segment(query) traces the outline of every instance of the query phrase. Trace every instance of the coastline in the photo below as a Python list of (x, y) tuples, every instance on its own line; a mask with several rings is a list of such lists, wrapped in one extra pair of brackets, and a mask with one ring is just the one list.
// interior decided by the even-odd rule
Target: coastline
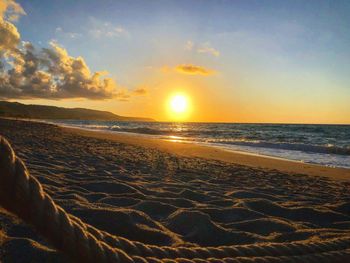
[(186, 157), (196, 157), (221, 161), (234, 164), (280, 171), (293, 174), (302, 174), (314, 176), (324, 176), (332, 179), (350, 181), (350, 169), (323, 166), (314, 164), (305, 163), (279, 158), (267, 156), (257, 155), (249, 153), (232, 151), (227, 150), (216, 147), (207, 146), (191, 143), (166, 140), (144, 136), (136, 134), (117, 133), (113, 133), (102, 131), (96, 131), (73, 127), (66, 127), (58, 126), (63, 129), (70, 132), (89, 137), (109, 140), (148, 148), (152, 148)]
[(345, 181), (350, 181), (350, 169), (339, 167), (332, 167), (308, 163), (271, 156), (256, 154), (250, 152), (238, 151), (213, 146), (175, 140), (157, 138), (142, 134), (121, 132), (111, 132), (100, 130), (91, 130), (83, 128), (60, 125), (56, 123), (39, 120), (29, 119), (20, 119), (1, 117), (2, 119), (41, 123), (45, 123), (59, 127), (69, 132), (89, 137), (109, 140), (143, 147), (156, 149), (170, 153), (186, 157), (196, 157), (215, 160), (235, 164), (251, 167), (275, 170), (291, 174), (301, 174), (313, 176), (323, 176), (331, 179)]
[[(350, 181), (340, 180), (335, 173), (341, 169), (325, 169), (323, 176), (309, 176), (298, 173), (295, 164), (306, 173), (319, 175), (320, 167), (307, 169), (298, 164), (274, 159), (222, 151), (218, 149), (185, 143), (177, 143), (126, 134), (110, 134), (62, 127), (51, 124), (0, 119), (0, 132), (10, 143), (15, 153), (27, 166), (29, 174), (39, 181), (43, 190), (59, 206), (71, 215), (100, 231), (109, 235), (154, 246), (189, 247), (210, 247), (231, 246), (239, 248), (245, 245), (260, 249), (275, 243), (277, 247), (294, 247), (296, 243), (306, 247), (329, 243), (328, 250), (348, 257), (348, 243), (341, 245), (350, 235), (349, 190)], [(20, 260), (29, 255), (34, 262), (66, 262), (63, 254), (48, 243), (32, 227), (0, 208), (0, 261), (13, 263), (13, 257)], [(282, 172), (277, 169), (283, 164), (292, 172)], [(324, 245), (322, 251), (313, 256), (323, 259)], [(258, 168), (269, 164), (271, 168)], [(53, 231), (60, 231), (61, 227), (57, 226)], [(301, 252), (295, 249), (295, 256)], [(41, 214), (34, 209), (33, 214)]]

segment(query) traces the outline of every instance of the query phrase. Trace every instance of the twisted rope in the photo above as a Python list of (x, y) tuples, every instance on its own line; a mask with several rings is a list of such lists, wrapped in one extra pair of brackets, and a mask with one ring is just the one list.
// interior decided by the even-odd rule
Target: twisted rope
[(343, 250), (350, 248), (350, 237), (345, 237), (332, 240), (308, 242), (302, 241), (290, 243), (277, 243), (261, 244), (257, 245), (253, 244), (245, 245), (226, 246), (214, 247), (175, 247), (148, 245), (135, 241), (131, 241), (122, 237), (118, 237), (97, 229), (87, 224), (85, 224), (78, 218), (73, 218), (80, 224), (84, 224), (85, 231), (88, 231), (98, 239), (103, 241), (113, 247), (117, 247), (130, 255), (149, 257), (155, 257), (161, 259), (178, 258), (185, 257), (188, 259), (198, 258), (203, 259), (211, 258), (240, 257), (254, 257), (277, 256), (284, 256), (303, 255)]
[(14, 153), (10, 145), (4, 138), (0, 137), (0, 204), (9, 211), (15, 214), (24, 221), (34, 226), (36, 230), (58, 249), (65, 252), (68, 256), (77, 261), (88, 262), (133, 262), (133, 260), (124, 252), (116, 248), (112, 248), (104, 242), (97, 240), (95, 236), (84, 230), (82, 226), (71, 220), (69, 216), (61, 207), (57, 206), (54, 202), (43, 190), (40, 184), (34, 177), (30, 176), (24, 164)]
[(77, 262), (111, 262), (115, 263), (124, 262), (184, 262), (188, 263), (201, 262), (311, 262), (326, 262), (330, 261), (341, 262), (350, 258), (350, 237), (333, 240), (309, 243), (305, 242), (300, 242), (277, 244), (245, 245), (213, 247), (173, 247), (148, 245), (112, 235), (84, 223), (79, 219), (69, 214), (62, 208), (55, 204), (53, 200), (44, 192), (39, 182), (30, 174), (21, 160), (16, 156), (9, 143), (0, 136), (0, 205), (31, 225), (55, 247)]

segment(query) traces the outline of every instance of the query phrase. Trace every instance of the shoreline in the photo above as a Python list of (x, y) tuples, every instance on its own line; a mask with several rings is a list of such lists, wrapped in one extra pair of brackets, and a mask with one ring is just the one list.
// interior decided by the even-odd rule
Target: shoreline
[[(32, 119), (17, 119), (17, 120), (50, 124), (65, 128), (80, 129), (93, 132), (101, 132), (103, 133), (129, 136), (142, 137), (146, 139), (153, 139), (195, 145), (218, 149), (221, 151), (230, 152), (237, 154), (250, 155), (263, 158), (273, 159), (295, 163), (304, 164), (308, 164), (313, 166), (340, 169), (344, 171), (350, 170), (349, 163), (343, 159), (343, 154), (337, 155), (337, 153), (327, 152), (311, 152), (316, 153), (316, 157), (302, 149), (292, 149), (275, 147), (250, 145), (240, 144), (232, 146), (229, 144), (224, 144), (191, 140), (190, 138), (167, 135), (160, 135), (127, 131), (113, 131), (102, 129), (97, 129), (67, 124), (48, 120)], [(12, 118), (5, 118), (3, 119), (16, 120)], [(350, 175), (345, 177), (345, 179), (349, 179)], [(281, 150), (283, 150), (277, 154), (275, 153)], [(328, 161), (334, 159), (333, 161)]]
[(67, 131), (78, 134), (83, 136), (109, 140), (149, 148), (153, 148), (170, 153), (188, 157), (197, 157), (205, 159), (209, 159), (246, 166), (273, 170), (277, 170), (288, 173), (311, 175), (312, 176), (324, 176), (332, 179), (339, 180), (350, 181), (350, 169), (334, 167), (330, 167), (294, 161), (276, 157), (264, 156), (252, 153), (241, 152), (222, 149), (220, 148), (185, 142), (181, 142), (149, 137), (136, 134), (117, 133), (113, 133), (102, 131), (89, 130), (77, 127), (73, 127), (61, 126), (54, 124)]

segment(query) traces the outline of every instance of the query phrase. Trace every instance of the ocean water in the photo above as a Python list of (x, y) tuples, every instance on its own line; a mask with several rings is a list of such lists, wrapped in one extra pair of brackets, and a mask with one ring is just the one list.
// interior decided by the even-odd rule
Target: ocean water
[(49, 122), (64, 126), (77, 127), (92, 130), (99, 130), (118, 133), (126, 133), (141, 134), (168, 140), (202, 144), (225, 149), (231, 151), (238, 151), (287, 159), (291, 160), (328, 166), (350, 168), (350, 125), (315, 125), (293, 124), (247, 124), (225, 123), (184, 123), (150, 122), (119, 122), (97, 121), (65, 120), (50, 120)]

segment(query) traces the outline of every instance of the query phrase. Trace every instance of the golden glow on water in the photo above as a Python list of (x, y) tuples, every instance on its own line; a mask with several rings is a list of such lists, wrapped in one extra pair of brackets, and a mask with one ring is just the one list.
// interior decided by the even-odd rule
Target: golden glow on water
[(167, 141), (172, 142), (176, 142), (174, 143), (180, 142), (184, 142), (183, 138), (178, 136), (175, 136), (171, 135)]

